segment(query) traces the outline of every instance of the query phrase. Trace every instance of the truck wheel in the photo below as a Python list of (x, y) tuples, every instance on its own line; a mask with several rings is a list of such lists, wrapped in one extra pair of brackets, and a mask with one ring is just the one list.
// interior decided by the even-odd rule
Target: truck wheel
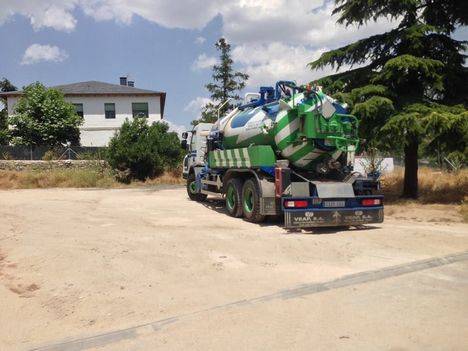
[(227, 211), (230, 216), (238, 218), (242, 216), (243, 211), (242, 210), (242, 180), (238, 178), (232, 178), (227, 182), (226, 189), (226, 207)]
[(195, 180), (195, 174), (196, 173), (192, 172), (188, 174), (187, 183), (187, 192), (190, 199), (194, 201), (201, 202), (205, 200), (206, 200), (207, 196), (206, 194), (202, 194), (197, 192)]
[(264, 222), (265, 216), (260, 213), (260, 193), (259, 188), (257, 182), (253, 179), (249, 179), (243, 184), (242, 195), (242, 204), (243, 214), (245, 219), (250, 222), (257, 223)]

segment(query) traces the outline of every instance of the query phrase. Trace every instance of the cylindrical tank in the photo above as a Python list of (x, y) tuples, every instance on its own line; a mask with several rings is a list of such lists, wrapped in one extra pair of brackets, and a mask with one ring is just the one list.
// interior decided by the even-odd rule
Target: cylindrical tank
[[(279, 157), (286, 159), (294, 166), (303, 169), (315, 169), (320, 161), (327, 160), (327, 162), (334, 161), (343, 153), (343, 139), (346, 143), (347, 134), (338, 132), (331, 127), (332, 123), (339, 124), (334, 116), (337, 115), (336, 102), (321, 92), (316, 92), (313, 96), (297, 93), (291, 98), (263, 105), (234, 110), (216, 123), (211, 131), (220, 131), (222, 135), (222, 145), (224, 149), (229, 149), (247, 147), (253, 145), (270, 145)], [(330, 138), (312, 139), (306, 131), (314, 129), (323, 133), (316, 134), (323, 136), (324, 129), (332, 131)]]

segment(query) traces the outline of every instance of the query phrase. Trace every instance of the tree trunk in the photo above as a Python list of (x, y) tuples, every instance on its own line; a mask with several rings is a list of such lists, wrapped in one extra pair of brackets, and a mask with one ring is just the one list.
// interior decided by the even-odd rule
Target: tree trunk
[(405, 159), (404, 186), (402, 196), (404, 198), (411, 198), (416, 199), (418, 196), (418, 152), (419, 142), (417, 137), (411, 136), (407, 144), (404, 149)]

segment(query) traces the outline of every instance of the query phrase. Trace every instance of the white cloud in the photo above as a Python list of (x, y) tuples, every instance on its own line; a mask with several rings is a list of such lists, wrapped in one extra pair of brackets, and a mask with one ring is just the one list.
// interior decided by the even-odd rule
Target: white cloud
[(32, 25), (35, 30), (37, 30), (43, 27), (49, 27), (67, 32), (71, 31), (75, 28), (76, 24), (76, 20), (67, 10), (69, 9), (65, 8), (56, 6), (51, 6), (45, 10), (42, 16), (31, 16), (30, 19)]
[(184, 111), (188, 112), (191, 116), (192, 117), (199, 117), (201, 112), (202, 107), (203, 107), (212, 100), (206, 97), (196, 97), (196, 98), (192, 100), (184, 107)]
[(31, 23), (35, 30), (47, 27), (63, 31), (72, 31), (76, 25), (76, 20), (73, 13), (75, 9), (79, 8), (87, 15), (98, 21), (105, 20), (114, 20), (121, 23), (130, 24), (135, 14), (167, 28), (201, 29), (213, 18), (218, 14), (218, 1), (205, 1), (201, 7), (198, 0), (172, 1), (156, 0), (37, 0), (0, 0), (0, 24), (15, 14), (19, 14), (29, 18)]
[(204, 53), (203, 53), (201, 54), (200, 54), (192, 65), (192, 69), (195, 70), (210, 68), (217, 63), (217, 58), (212, 56), (208, 56)]
[(33, 44), (27, 48), (23, 56), (21, 63), (23, 65), (28, 65), (46, 61), (55, 62), (59, 62), (63, 61), (68, 58), (68, 54), (63, 50), (56, 46), (36, 44)]
[(205, 0), (201, 3), (197, 0), (180, 0), (176, 1), (158, 0), (79, 0), (80, 3), (86, 14), (98, 20), (106, 20), (115, 19), (124, 23), (130, 23), (134, 15), (140, 16), (150, 21), (157, 23), (162, 26), (169, 28), (201, 29), (220, 12), (223, 2), (222, 0)]
[[(199, 0), (181, 0), (175, 1), (157, 0), (28, 0), (0, 0), (0, 24), (16, 13), (28, 17), (35, 31), (47, 27), (63, 31), (71, 31), (76, 27), (75, 10), (80, 9), (87, 15), (98, 21), (107, 21), (111, 20), (127, 25), (131, 24), (133, 17), (138, 16), (167, 28), (202, 29), (219, 14), (222, 18), (222, 33), (232, 45), (241, 70), (245, 70), (252, 76), (249, 85), (264, 84), (265, 80), (271, 81), (278, 77), (306, 81), (315, 75), (306, 68), (306, 64), (317, 57), (324, 50), (332, 49), (371, 35), (384, 32), (393, 28), (398, 24), (385, 19), (370, 23), (362, 27), (337, 25), (337, 15), (332, 16), (333, 2), (328, 0), (311, 0), (306, 2), (302, 0), (203, 0), (202, 5)], [(191, 66), (194, 70), (210, 68), (216, 62), (216, 58), (202, 53)], [(204, 43), (205, 38), (201, 36), (194, 40), (198, 44)]]
[(252, 0), (238, 1), (237, 6), (229, 6), (222, 12), (223, 18), (223, 29), (225, 36), (235, 43), (266, 43), (277, 41), (291, 45), (333, 46), (388, 29), (395, 25), (386, 20), (382, 20), (374, 24), (370, 24), (359, 29), (355, 27), (347, 27), (336, 24), (337, 16), (332, 16), (333, 2), (322, 0), (312, 0), (306, 2), (302, 0), (280, 0), (272, 1)]
[(14, 14), (18, 14), (28, 17), (35, 29), (46, 27), (67, 31), (73, 30), (77, 24), (73, 14), (74, 9), (80, 8), (87, 15), (98, 21), (111, 20), (126, 24), (130, 24), (134, 16), (141, 16), (147, 20), (168, 28), (200, 29), (219, 14), (223, 19), (223, 34), (235, 44), (254, 43), (265, 43), (276, 41), (296, 45), (330, 46), (330, 42), (344, 42), (394, 27), (389, 21), (383, 20), (359, 28), (353, 27), (347, 28), (336, 24), (337, 17), (331, 15), (334, 4), (326, 0), (313, 0), (306, 2), (302, 0), (204, 0), (201, 7), (199, 0), (181, 0), (177, 1), (157, 0), (14, 0), (0, 0), (0, 24)]
[(206, 38), (201, 36), (199, 36), (195, 39), (195, 43), (197, 44), (201, 44), (200, 45), (204, 43), (206, 40)]
[(19, 14), (29, 18), (31, 24), (35, 31), (45, 27), (52, 28), (56, 30), (68, 32), (72, 31), (76, 25), (76, 20), (71, 13), (76, 6), (77, 0), (37, 0), (33, 1), (23, 0), (17, 0), (13, 1), (5, 0), (0, 0), (0, 25), (15, 14)]
[(324, 50), (322, 49), (309, 49), (304, 46), (293, 46), (275, 42), (267, 45), (255, 44), (246, 44), (237, 46), (233, 51), (233, 57), (234, 61), (240, 63), (243, 71), (250, 75), (247, 87), (256, 88), (261, 85), (273, 84), (279, 80), (295, 80), (301, 83), (315, 79), (324, 74), (311, 71), (306, 65), (310, 61), (317, 59)]

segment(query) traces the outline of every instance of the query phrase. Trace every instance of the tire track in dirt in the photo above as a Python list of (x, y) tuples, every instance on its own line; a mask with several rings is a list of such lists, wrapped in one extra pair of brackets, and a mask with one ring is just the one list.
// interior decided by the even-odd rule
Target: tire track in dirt
[(39, 285), (35, 283), (25, 283), (20, 280), (22, 279), (16, 276), (10, 272), (17, 268), (17, 264), (7, 260), (7, 256), (0, 248), (0, 281), (7, 289), (13, 293), (25, 298), (34, 297), (34, 291), (41, 289)]
[(232, 308), (240, 308), (260, 303), (264, 303), (277, 300), (284, 300), (297, 298), (350, 286), (368, 283), (407, 274), (439, 267), (454, 263), (468, 260), (468, 251), (465, 251), (440, 257), (436, 257), (424, 260), (420, 260), (398, 265), (386, 267), (380, 269), (356, 273), (343, 276), (333, 280), (323, 282), (302, 284), (293, 288), (280, 290), (274, 293), (248, 299), (241, 300), (171, 317), (160, 320), (131, 327), (91, 336), (56, 343), (31, 349), (30, 351), (81, 351), (101, 347), (124, 340), (138, 339), (138, 336), (159, 331), (165, 326), (202, 314)]
[[(8, 256), (3, 248), (0, 246), (0, 282), (11, 292), (25, 298), (34, 297), (34, 291), (41, 289), (39, 285), (35, 283), (24, 283), (21, 278), (15, 275), (14, 271), (17, 267), (17, 263), (7, 260)], [(7, 218), (5, 222), (8, 227), (6, 231), (8, 234), (4, 234), (0, 239), (1, 241), (8, 240), (15, 240), (16, 236), (21, 233), (20, 227), (18, 223), (20, 223), (19, 216), (12, 213), (5, 213), (3, 218)]]

